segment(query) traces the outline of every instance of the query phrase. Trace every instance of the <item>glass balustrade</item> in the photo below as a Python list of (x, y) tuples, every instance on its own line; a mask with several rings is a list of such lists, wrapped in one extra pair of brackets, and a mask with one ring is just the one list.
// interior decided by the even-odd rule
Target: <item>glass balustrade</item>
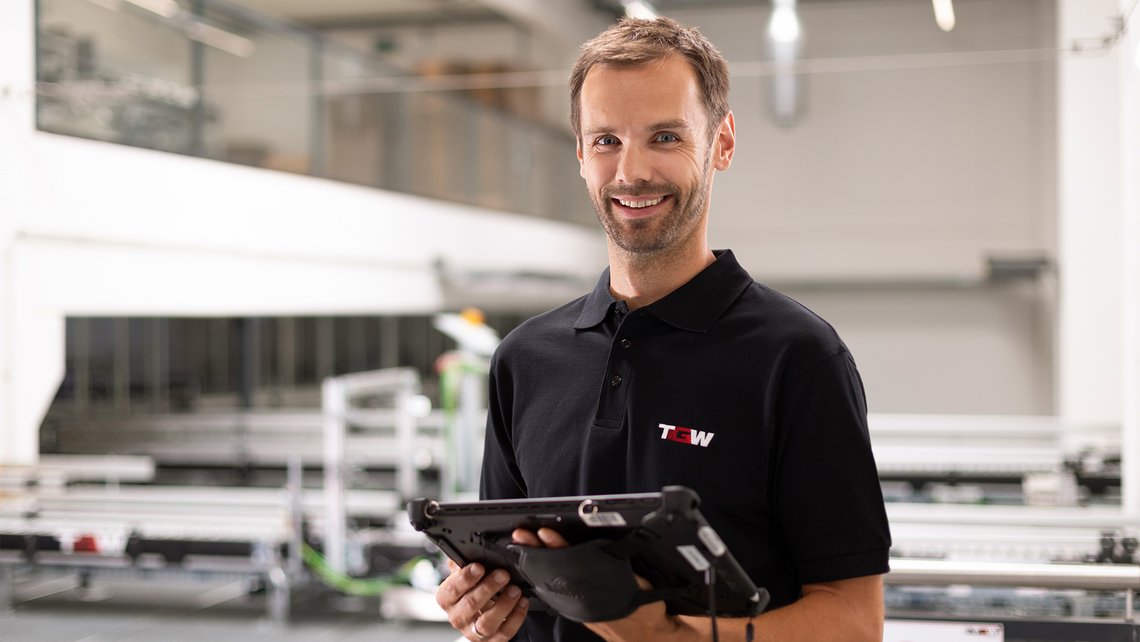
[(517, 117), (508, 103), (533, 98), (534, 88), (495, 90), (443, 90), (432, 85), (429, 77), (394, 68), (378, 56), (344, 46), (317, 33), (272, 19), (220, 0), (38, 0), (37, 127), (45, 131), (338, 180), (473, 205), (593, 225), (593, 213), (577, 175), (573, 136), (564, 130)]

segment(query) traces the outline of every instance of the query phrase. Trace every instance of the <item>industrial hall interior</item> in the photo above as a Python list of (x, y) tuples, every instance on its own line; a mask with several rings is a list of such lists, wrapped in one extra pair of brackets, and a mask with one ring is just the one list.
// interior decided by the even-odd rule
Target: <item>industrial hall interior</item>
[[(494, 532), (483, 462), (501, 455), (504, 389), (525, 390), (583, 373), (536, 341), (535, 317), (606, 290), (605, 269), (616, 270), (612, 210), (679, 213), (685, 203), (604, 199), (571, 109), (570, 76), (586, 42), (624, 20), (668, 18), (702, 33), (727, 62), (735, 154), (715, 172), (706, 232), (719, 266), (726, 250), (764, 291), (783, 293), (827, 321), (859, 367), (870, 447), (889, 526), (889, 572), (881, 576), (885, 642), (1136, 642), (1140, 631), (1140, 0), (3, 0), (0, 4), (0, 641), (354, 640), (436, 642), (483, 639), (493, 598), (460, 624), (442, 597), (450, 560), (523, 563), (509, 528)], [(582, 494), (559, 504), (497, 503), (524, 527), (572, 523), (591, 541), (628, 542), (626, 571), (676, 582), (668, 613), (703, 613), (726, 641), (733, 622), (731, 570), (756, 556), (749, 539), (720, 539), (723, 498), (703, 496), (674, 521), (675, 490), (653, 488), (651, 513), (607, 513), (603, 499)], [(690, 371), (687, 390), (748, 390), (747, 376), (709, 358)], [(531, 606), (584, 633), (528, 567), (511, 567)], [(653, 437), (698, 447), (731, 438), (654, 418)], [(579, 397), (570, 390), (528, 419), (550, 435)], [(763, 478), (769, 455), (741, 453), (753, 471), (706, 465), (705, 479)], [(603, 399), (647, 384), (608, 373), (583, 385)], [(497, 376), (505, 350), (534, 383)], [(841, 483), (816, 486), (816, 497), (847, 497)], [(847, 524), (820, 518), (831, 539), (843, 539)], [(552, 441), (542, 457), (571, 451)]]

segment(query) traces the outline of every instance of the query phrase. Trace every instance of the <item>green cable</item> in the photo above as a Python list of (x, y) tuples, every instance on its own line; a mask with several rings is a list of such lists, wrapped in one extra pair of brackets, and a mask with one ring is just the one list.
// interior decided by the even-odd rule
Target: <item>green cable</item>
[(324, 557), (305, 542), (302, 549), (302, 558), (308, 567), (323, 581), (329, 586), (349, 595), (368, 597), (377, 596), (396, 586), (408, 585), (412, 569), (420, 561), (427, 558), (418, 556), (409, 560), (400, 566), (394, 574), (388, 576), (373, 578), (354, 578), (332, 568)]

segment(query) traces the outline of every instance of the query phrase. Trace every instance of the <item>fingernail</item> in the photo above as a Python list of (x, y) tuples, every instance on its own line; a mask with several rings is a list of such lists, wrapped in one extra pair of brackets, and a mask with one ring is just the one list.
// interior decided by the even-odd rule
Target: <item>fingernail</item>
[(473, 577), (480, 577), (483, 573), (483, 568), (477, 564), (473, 564), (467, 567), (469, 575)]
[(505, 584), (509, 579), (509, 574), (501, 569), (493, 573), (493, 580), (497, 583), (501, 584)]
[(508, 597), (514, 598), (520, 595), (521, 591), (517, 586), (511, 586), (505, 591)]
[(529, 600), (524, 597), (518, 603), (516, 608), (520, 609), (526, 609), (529, 604)]

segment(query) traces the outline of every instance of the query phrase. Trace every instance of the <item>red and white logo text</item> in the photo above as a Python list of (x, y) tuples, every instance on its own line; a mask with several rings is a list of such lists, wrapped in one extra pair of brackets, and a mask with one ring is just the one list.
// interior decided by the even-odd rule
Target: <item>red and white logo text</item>
[(685, 427), (677, 426), (662, 423), (657, 426), (662, 430), (660, 439), (686, 444), (703, 447), (707, 447), (714, 437), (714, 433), (697, 430)]

